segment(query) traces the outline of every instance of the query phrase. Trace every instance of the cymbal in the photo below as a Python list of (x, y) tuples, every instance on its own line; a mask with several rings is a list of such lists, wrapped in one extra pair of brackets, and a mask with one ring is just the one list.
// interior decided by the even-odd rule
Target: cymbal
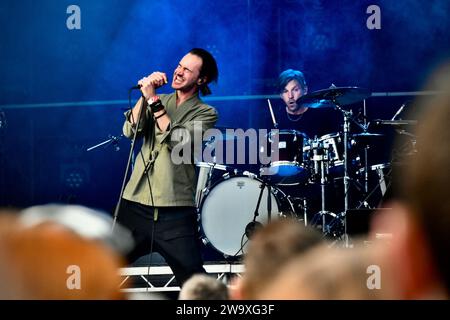
[(297, 105), (301, 105), (301, 106), (313, 109), (322, 108), (334, 108), (335, 106), (335, 104), (328, 100), (323, 99), (319, 100), (320, 99), (314, 100), (312, 99), (309, 101), (308, 102), (306, 98), (305, 101), (300, 101), (301, 97), (298, 101), (297, 99)]
[(383, 134), (373, 133), (363, 132), (365, 133), (353, 134), (352, 137), (361, 138), (375, 138), (382, 137), (385, 135)]
[(418, 121), (416, 120), (385, 120), (378, 119), (373, 121), (373, 123), (376, 125), (380, 125), (399, 126), (412, 126), (417, 125)]
[(372, 133), (364, 132), (366, 133), (362, 133), (356, 134), (351, 135), (351, 138), (356, 140), (357, 143), (365, 144), (366, 145), (372, 143), (379, 138), (385, 137), (384, 136), (384, 134)]
[(370, 92), (366, 89), (361, 88), (357, 87), (332, 87), (328, 89), (319, 90), (303, 96), (298, 99), (296, 103), (312, 108), (319, 108), (332, 107), (335, 105), (343, 106), (352, 104), (363, 100), (370, 96)]

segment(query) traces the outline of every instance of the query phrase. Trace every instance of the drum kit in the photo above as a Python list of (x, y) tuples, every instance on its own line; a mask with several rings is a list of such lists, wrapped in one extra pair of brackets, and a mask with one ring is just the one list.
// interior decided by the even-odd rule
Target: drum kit
[[(362, 192), (362, 199), (369, 194), (369, 172), (376, 172), (379, 176), (379, 188), (386, 193), (385, 170), (390, 168), (388, 163), (368, 167), (367, 150), (373, 141), (383, 135), (367, 132), (368, 126), (365, 118), (363, 123), (354, 117), (350, 105), (362, 101), (371, 95), (368, 91), (355, 87), (337, 87), (333, 86), (328, 89), (317, 91), (301, 97), (297, 102), (309, 108), (327, 108), (332, 107), (342, 113), (343, 123), (343, 131), (312, 138), (296, 130), (281, 130), (271, 131), (267, 134), (268, 146), (272, 150), (277, 147), (278, 155), (277, 160), (261, 166), (258, 174), (247, 171), (241, 171), (222, 164), (201, 162), (197, 163), (198, 177), (196, 200), (204, 243), (210, 245), (226, 258), (239, 257), (245, 254), (247, 245), (253, 231), (273, 219), (292, 217), (299, 220), (304, 224), (320, 228), (324, 235), (337, 237), (348, 245), (348, 238), (346, 234), (346, 213), (349, 208), (350, 184), (354, 182), (360, 185)], [(320, 211), (311, 213), (309, 210), (308, 197), (293, 196), (286, 191), (286, 187), (295, 186), (301, 188), (306, 185), (320, 185)], [(340, 214), (329, 211), (326, 188), (330, 183), (340, 183), (343, 188), (343, 210)], [(363, 159), (353, 151), (355, 145), (359, 145), (365, 152)], [(351, 134), (351, 124), (355, 124), (362, 129), (362, 133)], [(360, 205), (368, 205), (364, 200)]]

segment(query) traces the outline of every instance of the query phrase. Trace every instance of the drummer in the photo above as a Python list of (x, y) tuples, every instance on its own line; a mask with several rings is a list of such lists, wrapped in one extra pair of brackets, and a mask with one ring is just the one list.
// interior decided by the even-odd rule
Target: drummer
[(297, 100), (302, 96), (308, 94), (308, 89), (304, 75), (300, 70), (288, 69), (280, 73), (277, 83), (277, 89), (280, 96), (284, 103), (284, 107), (275, 108), (274, 113), (276, 121), (280, 130), (285, 129), (294, 129), (304, 133), (310, 138), (319, 137), (328, 134), (340, 131), (339, 113), (331, 107), (309, 108), (297, 103)]
[[(330, 105), (321, 104), (319, 108), (313, 108), (304, 106), (297, 102), (299, 98), (308, 93), (308, 87), (303, 73), (298, 70), (288, 69), (280, 73), (277, 83), (277, 90), (283, 102), (282, 106), (279, 105), (273, 109), (277, 129), (282, 130), (296, 130), (306, 135), (306, 139), (311, 139), (318, 138), (341, 131), (341, 127), (340, 114)], [(289, 195), (300, 198), (306, 198), (308, 202), (308, 211), (309, 219), (311, 219), (314, 213), (318, 212), (321, 207), (321, 196), (319, 184), (308, 184), (306, 180), (300, 180), (298, 185), (282, 186), (282, 189)], [(333, 188), (327, 187), (327, 206), (329, 210), (336, 211), (335, 206), (336, 200), (333, 195)], [(268, 128), (275, 128), (272, 118), (272, 125)], [(296, 177), (292, 177), (295, 181)], [(305, 144), (309, 142), (304, 141)], [(310, 168), (312, 171), (312, 164)]]

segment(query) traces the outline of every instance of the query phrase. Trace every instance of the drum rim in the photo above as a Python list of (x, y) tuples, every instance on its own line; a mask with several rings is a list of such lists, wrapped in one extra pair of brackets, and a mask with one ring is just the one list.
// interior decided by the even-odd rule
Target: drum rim
[(382, 163), (378, 164), (370, 166), (370, 169), (373, 170), (381, 169), (390, 168), (391, 166), (391, 164), (389, 163)]
[(210, 162), (198, 161), (200, 162), (196, 162), (195, 166), (197, 167), (206, 168), (217, 169), (221, 171), (231, 171), (231, 167), (226, 165)]
[(317, 141), (322, 141), (327, 139), (334, 138), (341, 136), (342, 132), (338, 131), (340, 132), (336, 132), (323, 135), (317, 139), (319, 140)]
[(275, 131), (271, 130), (266, 134), (266, 137), (270, 138), (273, 134), (279, 134), (279, 135), (283, 134), (300, 135), (307, 139), (309, 139), (308, 135), (305, 133), (301, 131), (293, 129), (275, 129), (279, 131)]
[[(256, 180), (261, 183), (269, 184), (263, 179), (261, 179), (257, 174), (247, 171), (243, 171), (245, 172), (230, 173), (228, 172), (223, 174), (217, 181), (212, 184), (210, 188), (206, 188), (207, 192), (205, 196), (203, 197), (199, 206), (197, 209), (200, 215), (205, 201), (211, 191), (212, 190), (218, 185), (222, 182), (235, 178), (241, 177), (246, 177), (252, 180)], [(283, 196), (287, 197), (286, 193), (284, 192), (273, 184), (270, 184), (271, 186), (272, 190), (276, 189), (278, 191), (276, 192), (280, 192), (284, 195)]]
[(265, 167), (277, 167), (285, 165), (286, 166), (295, 166), (304, 168), (306, 171), (305, 165), (302, 163), (296, 161), (292, 161), (282, 160), (280, 161), (276, 161), (272, 162), (267, 166)]
[[(369, 171), (375, 171), (379, 169), (386, 169), (391, 167), (391, 163), (387, 162), (388, 163), (381, 163), (369, 166)], [(365, 172), (365, 168), (363, 167), (356, 171), (357, 174), (361, 174)]]

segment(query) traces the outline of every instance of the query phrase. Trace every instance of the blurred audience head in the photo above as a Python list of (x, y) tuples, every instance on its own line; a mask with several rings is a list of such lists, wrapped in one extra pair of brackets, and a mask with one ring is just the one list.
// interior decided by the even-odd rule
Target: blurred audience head
[(245, 269), (245, 273), (241, 278), (236, 280), (231, 292), (233, 299), (253, 299), (260, 290), (266, 285), (267, 279), (275, 276), (282, 266), (295, 256), (305, 252), (316, 245), (322, 242), (322, 235), (313, 229), (307, 228), (301, 223), (294, 219), (279, 219), (273, 221), (259, 229), (254, 235), (248, 247), (248, 251), (244, 259)]
[(382, 268), (370, 249), (360, 246), (353, 248), (330, 248), (326, 245), (320, 245), (306, 253), (298, 256), (285, 265), (276, 277), (270, 280), (265, 288), (258, 293), (257, 299), (270, 300), (343, 300), (390, 299), (396, 296), (392, 294), (389, 283), (381, 272)]
[(448, 256), (450, 249), (450, 171), (448, 167), (450, 160), (450, 64), (446, 64), (434, 73), (425, 88), (426, 91), (434, 91), (438, 94), (422, 96), (415, 101), (416, 114), (409, 116), (418, 120), (418, 125), (414, 133), (417, 153), (414, 157), (410, 157), (401, 165), (401, 169), (394, 184), (397, 198), (391, 202), (392, 212), (379, 215), (373, 224), (373, 234), (379, 229), (390, 229), (393, 235), (392, 243), (385, 259), (390, 262), (402, 298), (430, 298), (449, 297), (450, 287), (450, 260)]
[(210, 276), (203, 274), (195, 274), (184, 283), (180, 291), (179, 296), (179, 300), (229, 300), (228, 288), (226, 284)]
[[(4, 274), (12, 275), (12, 287), (17, 288), (8, 299), (122, 299), (123, 295), (119, 289), (120, 281), (119, 268), (123, 266), (122, 250), (130, 247), (130, 236), (127, 231), (120, 226), (113, 232), (111, 230), (112, 220), (98, 211), (79, 206), (48, 205), (33, 207), (25, 210), (8, 221), (0, 219), (0, 228), (1, 268)], [(124, 242), (117, 246), (120, 241)], [(120, 234), (121, 239), (117, 238)]]

